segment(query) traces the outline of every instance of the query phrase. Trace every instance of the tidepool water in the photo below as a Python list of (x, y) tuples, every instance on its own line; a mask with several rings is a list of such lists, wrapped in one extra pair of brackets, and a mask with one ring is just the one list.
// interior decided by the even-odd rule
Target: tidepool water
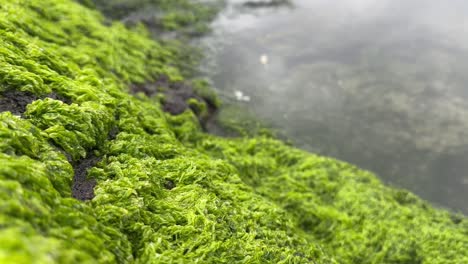
[(437, 205), (468, 212), (468, 80), (468, 2), (455, 0), (446, 1), (430, 0), (346, 0), (340, 1), (318, 0), (294, 0), (291, 5), (251, 9), (242, 7), (239, 1), (232, 1), (214, 23), (215, 32), (201, 41), (211, 55), (203, 66), (226, 101), (233, 101), (283, 133), (298, 146), (309, 151), (339, 158), (374, 172), (389, 184), (409, 189)]

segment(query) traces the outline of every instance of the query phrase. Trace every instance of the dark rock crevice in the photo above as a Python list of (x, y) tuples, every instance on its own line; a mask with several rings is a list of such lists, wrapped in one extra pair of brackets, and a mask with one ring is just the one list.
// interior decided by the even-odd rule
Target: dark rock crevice
[[(154, 82), (149, 82), (141, 84), (133, 84), (129, 87), (132, 94), (142, 93), (149, 97), (155, 96), (159, 94), (163, 95), (162, 105), (163, 111), (167, 112), (173, 115), (178, 115), (190, 108), (198, 117), (202, 128), (205, 129), (208, 122), (213, 120), (213, 116), (216, 114), (217, 108), (216, 104), (212, 99), (203, 97), (196, 92), (193, 86), (185, 82), (173, 82), (166, 76), (162, 76)], [(207, 108), (207, 114), (205, 115), (201, 114), (199, 109), (189, 104), (189, 99), (195, 99), (199, 102), (205, 104)]]
[(12, 114), (21, 116), (26, 110), (27, 105), (35, 101), (40, 99), (49, 98), (61, 101), (69, 105), (71, 102), (70, 100), (54, 92), (48, 94), (44, 96), (39, 96), (32, 94), (34, 93), (19, 91), (6, 91), (1, 93), (0, 94), (0, 112), (10, 111)]
[(87, 173), (89, 169), (96, 166), (102, 159), (102, 157), (98, 157), (92, 154), (87, 157), (78, 161), (72, 163), (74, 171), (74, 176), (72, 188), (72, 197), (73, 197), (79, 200), (90, 200), (94, 198), (94, 188), (97, 183), (95, 179), (87, 179)]
[[(74, 175), (72, 187), (72, 196), (76, 199), (84, 201), (87, 200), (92, 200), (95, 196), (94, 192), (94, 188), (98, 182), (94, 179), (88, 179), (87, 177), (89, 169), (95, 167), (103, 158), (103, 156), (97, 156), (93, 154), (93, 150), (90, 151), (88, 151), (88, 157), (84, 158), (77, 161), (72, 161), (70, 155), (66, 154), (68, 158), (69, 156), (69, 161), (72, 166), (74, 171)], [(108, 140), (110, 141), (115, 139), (120, 131), (119, 131), (118, 127), (114, 125), (108, 132)]]

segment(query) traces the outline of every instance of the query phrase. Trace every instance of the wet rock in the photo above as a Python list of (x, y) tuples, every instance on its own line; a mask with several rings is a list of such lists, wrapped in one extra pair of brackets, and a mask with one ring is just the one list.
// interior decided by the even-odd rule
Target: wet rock
[(117, 126), (115, 126), (111, 128), (108, 134), (108, 140), (112, 140), (116, 139), (117, 134), (120, 132)]
[(8, 91), (1, 94), (0, 100), (0, 112), (9, 111), (13, 114), (20, 115), (25, 112), (27, 105), (36, 100), (39, 99), (36, 95), (28, 92), (12, 91)]
[(164, 184), (164, 188), (169, 189), (167, 190), (171, 190), (177, 186), (175, 185), (174, 181), (170, 180), (166, 180)]
[(9, 111), (15, 115), (22, 115), (26, 110), (27, 105), (31, 103), (36, 100), (46, 98), (51, 98), (55, 100), (59, 100), (69, 104), (71, 101), (55, 93), (51, 93), (45, 96), (38, 96), (33, 94), (29, 92), (15, 91), (7, 91), (0, 94), (0, 112)]
[[(130, 85), (130, 90), (131, 94), (142, 93), (149, 97), (151, 97), (161, 93), (164, 97), (162, 104), (163, 110), (173, 115), (178, 115), (191, 108), (199, 118), (202, 127), (205, 127), (206, 124), (216, 112), (217, 107), (212, 98), (204, 97), (198, 94), (195, 90), (193, 86), (185, 82), (173, 82), (168, 79), (170, 78), (166, 76), (162, 76), (155, 81), (142, 84), (134, 84)], [(207, 114), (204, 114), (190, 105), (189, 102), (190, 99), (196, 99), (198, 102), (206, 104), (207, 108)]]
[(73, 164), (74, 173), (74, 177), (72, 189), (72, 196), (79, 200), (90, 200), (94, 198), (94, 188), (96, 184), (95, 179), (86, 179), (87, 173), (89, 169), (95, 166), (102, 158), (91, 155), (84, 159), (78, 161)]
[(243, 4), (243, 6), (250, 8), (264, 8), (275, 7), (285, 5), (291, 5), (291, 2), (288, 0), (271, 0), (269, 1), (248, 1)]

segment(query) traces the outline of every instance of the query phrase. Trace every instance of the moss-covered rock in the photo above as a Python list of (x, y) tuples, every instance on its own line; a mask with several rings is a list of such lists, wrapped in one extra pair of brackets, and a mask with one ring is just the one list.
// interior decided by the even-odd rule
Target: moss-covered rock
[(218, 11), (224, 4), (224, 0), (130, 0), (77, 0), (90, 7), (94, 7), (100, 10), (111, 19), (120, 20), (130, 26), (138, 23), (142, 23), (148, 26), (153, 33), (174, 32), (183, 35), (199, 35), (209, 31), (209, 22), (216, 16)]
[[(151, 40), (143, 28), (129, 30), (119, 23), (105, 25), (101, 14), (68, 0), (19, 0), (1, 2), (0, 11), (0, 91), (3, 97), (11, 91), (32, 93), (36, 96), (23, 113), (1, 112), (0, 120), (0, 263), (345, 263), (468, 263), (468, 221), (466, 217), (435, 209), (410, 193), (383, 186), (375, 176), (345, 163), (300, 151), (271, 138), (227, 139), (208, 135), (202, 132), (196, 116), (190, 109), (175, 117), (163, 112), (159, 98), (128, 94), (129, 84), (153, 81), (164, 75), (174, 81), (183, 79), (173, 60), (177, 57), (172, 51)], [(87, 179), (96, 182), (91, 200), (81, 201), (73, 198), (74, 177), (90, 157), (98, 157), (100, 161), (87, 167)], [(203, 107), (191, 101), (201, 112)]]

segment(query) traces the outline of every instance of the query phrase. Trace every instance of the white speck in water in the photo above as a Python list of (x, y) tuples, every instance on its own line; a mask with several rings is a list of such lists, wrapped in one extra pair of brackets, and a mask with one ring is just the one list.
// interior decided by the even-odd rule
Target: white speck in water
[(240, 100), (243, 96), (243, 92), (238, 90), (237, 89), (234, 93), (234, 95), (235, 95), (237, 100)]
[(264, 65), (267, 65), (269, 61), (269, 59), (267, 55), (266, 54), (262, 54), (260, 57), (260, 63)]
[(237, 100), (239, 101), (243, 101), (247, 102), (251, 100), (250, 96), (244, 95), (243, 91), (237, 90), (233, 92), (235, 93), (234, 94)]

